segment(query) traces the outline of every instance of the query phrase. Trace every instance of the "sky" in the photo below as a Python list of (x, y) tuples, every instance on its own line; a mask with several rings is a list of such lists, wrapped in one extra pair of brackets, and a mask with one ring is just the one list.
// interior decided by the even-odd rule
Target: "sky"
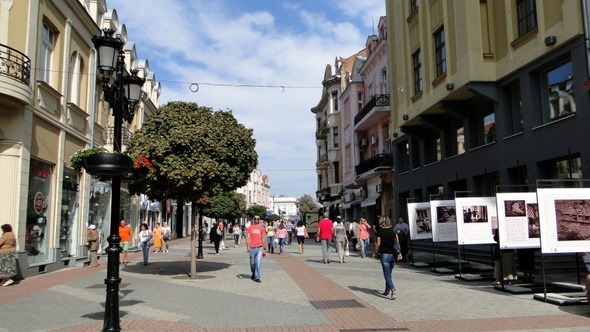
[(148, 60), (150, 70), (162, 87), (160, 106), (170, 101), (187, 101), (218, 110), (231, 110), (237, 121), (253, 129), (259, 161), (257, 168), (270, 179), (270, 195), (297, 197), (308, 194), (314, 197), (317, 189), (315, 130), (315, 117), (311, 110), (321, 99), (321, 84), (326, 66), (334, 64), (337, 57), (348, 57), (363, 49), (368, 36), (374, 34), (380, 17), (385, 15), (385, 0), (123, 0), (107, 0), (107, 8), (116, 10), (120, 24), (126, 24), (127, 40), (135, 43), (138, 58)]

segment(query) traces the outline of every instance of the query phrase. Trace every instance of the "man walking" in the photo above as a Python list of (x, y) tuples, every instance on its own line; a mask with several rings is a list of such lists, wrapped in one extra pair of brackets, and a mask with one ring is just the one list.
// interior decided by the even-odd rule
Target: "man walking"
[(128, 263), (128, 253), (131, 239), (132, 239), (133, 232), (131, 228), (123, 218), (120, 222), (119, 231), (120, 242), (120, 246), (122, 250), (120, 254), (120, 264), (127, 265)]
[(99, 248), (99, 234), (94, 224), (92, 224), (88, 226), (87, 237), (89, 254), (90, 258), (90, 262), (89, 267), (96, 267), (100, 265), (98, 263), (97, 252)]
[(294, 226), (292, 221), (289, 219), (288, 219), (285, 225), (288, 235), (288, 239), (287, 243), (290, 245), (292, 241), (293, 230)]
[(258, 215), (254, 215), (253, 224), (247, 229), (246, 244), (247, 250), (250, 255), (250, 266), (252, 274), (251, 279), (258, 283), (260, 283), (262, 261), (262, 257), (266, 255), (266, 247), (267, 247), (265, 230), (260, 224), (260, 218)]
[(328, 218), (324, 215), (322, 219), (318, 222), (318, 231), (316, 240), (321, 242), (322, 254), (324, 264), (330, 264), (330, 250), (329, 245), (333, 237), (333, 222)]
[(409, 228), (409, 226), (405, 221), (403, 217), (399, 217), (398, 219), (398, 223), (394, 226), (394, 229), (398, 236), (401, 250), (400, 249), (402, 256), (402, 262), (406, 262), (406, 259), (408, 251)]

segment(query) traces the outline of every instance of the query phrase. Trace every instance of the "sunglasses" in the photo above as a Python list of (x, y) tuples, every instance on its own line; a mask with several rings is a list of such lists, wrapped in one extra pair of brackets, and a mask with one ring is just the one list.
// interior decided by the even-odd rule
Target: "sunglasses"
[(259, 220), (261, 218), (254, 218), (254, 220)]

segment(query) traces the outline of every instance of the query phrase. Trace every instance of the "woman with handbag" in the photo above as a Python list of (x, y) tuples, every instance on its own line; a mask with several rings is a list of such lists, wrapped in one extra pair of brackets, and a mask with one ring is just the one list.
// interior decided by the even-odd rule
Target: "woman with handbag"
[(169, 247), (169, 243), (171, 236), (171, 229), (168, 225), (167, 222), (163, 222), (162, 231), (162, 249), (164, 253), (168, 253)]
[(381, 262), (385, 284), (385, 291), (381, 294), (394, 300), (396, 297), (396, 290), (392, 278), (392, 271), (396, 261), (402, 259), (402, 255), (399, 249), (399, 240), (391, 224), (390, 218), (386, 216), (382, 216), (379, 221), (379, 230), (376, 234), (376, 239), (373, 254), (373, 258), (378, 258)]
[(147, 223), (142, 223), (140, 226), (140, 231), (138, 235), (138, 241), (143, 254), (143, 261), (144, 265), (148, 265), (148, 263), (149, 249), (151, 245), (150, 242), (151, 242), (153, 238), (153, 234), (149, 229), (149, 227)]

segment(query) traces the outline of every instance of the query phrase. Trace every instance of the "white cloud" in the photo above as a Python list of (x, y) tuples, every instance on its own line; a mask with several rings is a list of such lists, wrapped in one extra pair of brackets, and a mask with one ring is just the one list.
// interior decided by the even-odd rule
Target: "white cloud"
[[(363, 48), (367, 35), (371, 33), (371, 15), (376, 23), (385, 10), (384, 0), (299, 1), (295, 3), (274, 1), (205, 0), (107, 0), (107, 5), (117, 10), (120, 22), (126, 24), (129, 40), (136, 43), (138, 56), (149, 60), (151, 69), (163, 86), (162, 103), (173, 100), (195, 101), (201, 105), (223, 110), (231, 108), (238, 121), (254, 130), (259, 158), (259, 168), (270, 177), (272, 194), (281, 194), (299, 197), (304, 194), (315, 196), (316, 178), (315, 118), (309, 110), (317, 104), (321, 96), (321, 83), (325, 66), (333, 63), (336, 56), (350, 56)], [(313, 86), (313, 89), (275, 88), (215, 87), (204, 83), (229, 83), (250, 85)], [(189, 82), (199, 82), (199, 92), (189, 92)]]

